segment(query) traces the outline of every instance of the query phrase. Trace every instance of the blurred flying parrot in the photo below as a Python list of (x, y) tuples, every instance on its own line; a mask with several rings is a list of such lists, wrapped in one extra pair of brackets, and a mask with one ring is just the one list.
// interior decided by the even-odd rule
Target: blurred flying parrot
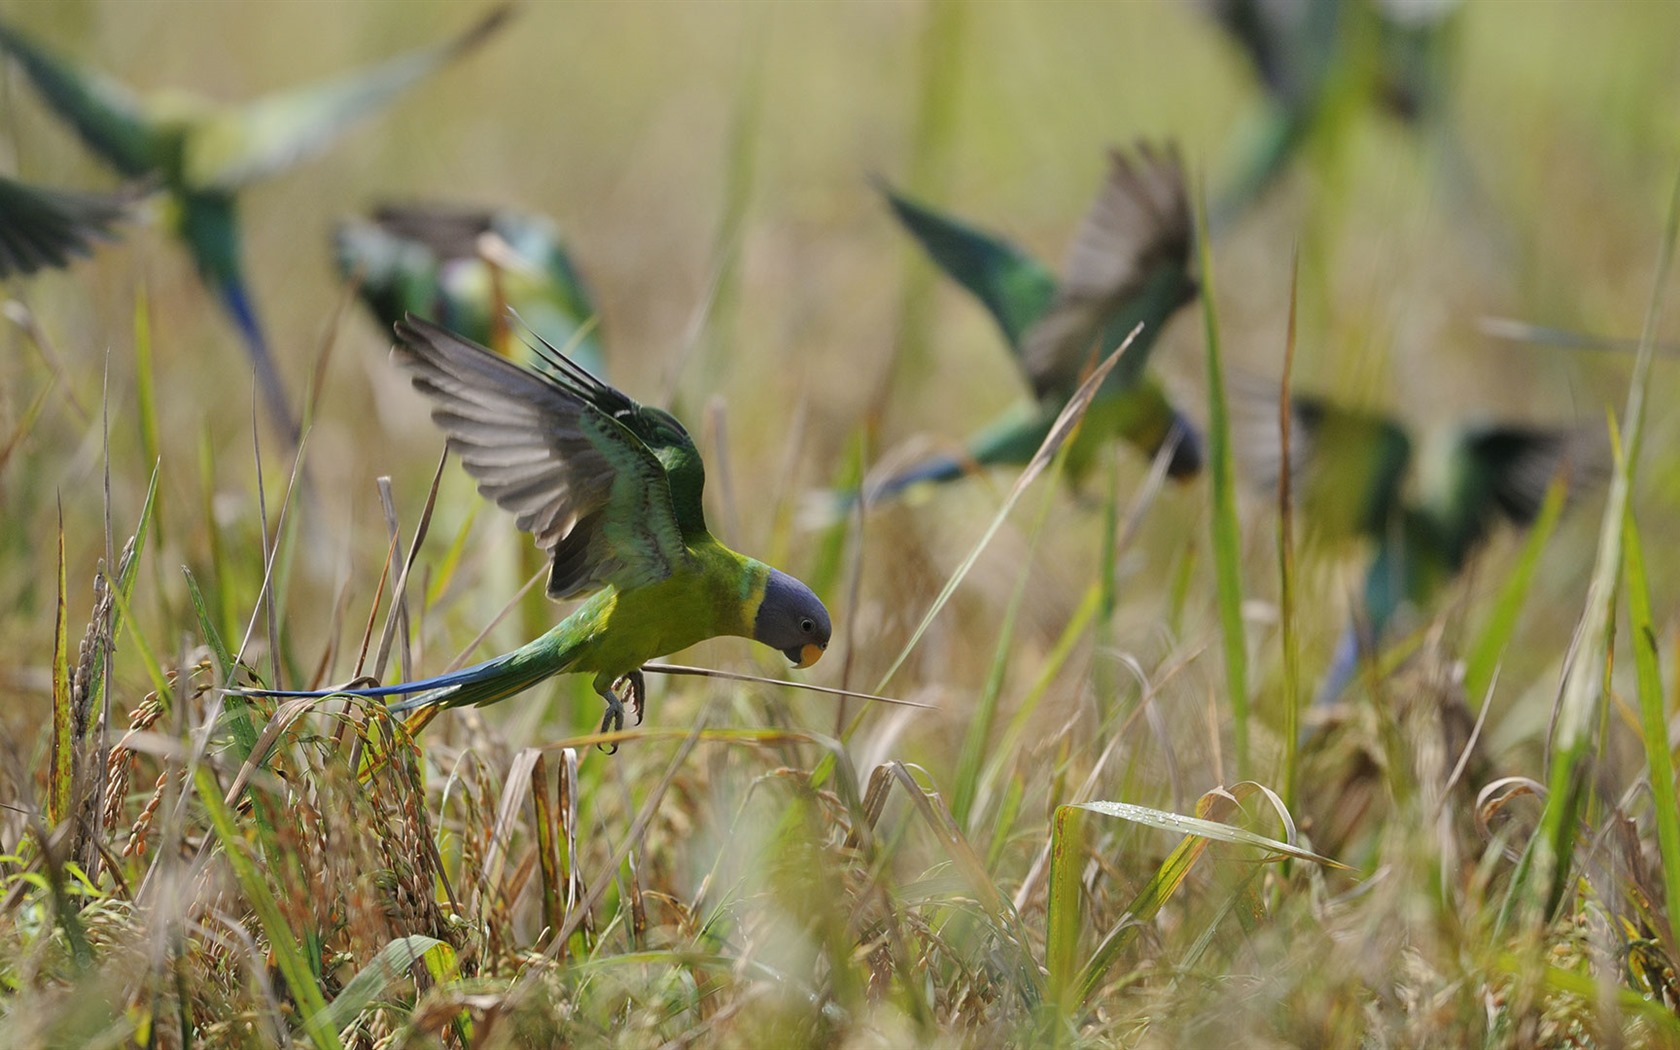
[(0, 176), (0, 278), (30, 274), (44, 268), (62, 268), (69, 265), (72, 256), (91, 254), (94, 242), (114, 240), (114, 226), (127, 220), (137, 196), (136, 192), (91, 193), (47, 188)]
[(507, 19), (511, 9), (500, 5), (452, 40), (390, 59), (367, 69), (234, 106), (221, 105), (175, 91), (144, 98), (117, 81), (57, 57), (5, 22), (0, 22), (0, 47), (18, 63), (47, 104), (107, 163), (127, 178), (156, 179), (172, 200), (174, 230), (185, 243), (204, 282), (215, 292), (238, 328), (250, 354), (268, 409), (295, 442), (297, 427), (243, 276), (237, 202), (241, 189), (325, 150), (357, 121), (391, 104), (402, 92), (478, 45)]
[[(1358, 606), (1342, 636), (1316, 703), (1335, 700), (1357, 669), (1361, 656), (1370, 656), (1405, 614), (1426, 612), (1437, 595), (1463, 572), (1473, 555), (1502, 521), (1519, 528), (1533, 524), (1553, 478), (1565, 469), (1577, 494), (1602, 478), (1606, 461), (1605, 438), (1595, 430), (1501, 425), (1470, 425), (1424, 443), (1417, 455), (1408, 434), (1390, 418), (1340, 407), (1322, 398), (1295, 395), (1292, 399), (1290, 468), (1293, 500), (1305, 529), (1328, 542), (1364, 538), (1374, 546)], [(1252, 454), (1256, 481), (1274, 492), (1282, 468), (1275, 410), (1268, 426), (1256, 422), (1245, 444)]]
[(787, 574), (730, 550), (709, 534), (702, 512), (703, 464), (690, 436), (676, 419), (660, 409), (642, 406), (549, 347), (546, 371), (524, 367), (431, 323), (412, 316), (397, 325), (393, 356), (433, 405), (432, 416), (482, 493), (510, 512), (553, 559), (546, 593), (557, 600), (591, 595), (554, 629), (514, 651), (461, 671), (385, 687), (299, 692), (255, 691), (269, 696), (383, 696), (419, 693), (391, 706), (397, 713), (433, 706), (487, 705), (506, 699), (558, 673), (588, 673), (607, 706), (602, 731), (621, 729), (625, 711), (614, 686), (623, 681), (639, 721), (645, 692), (641, 667), (648, 661), (722, 634), (748, 637), (779, 650), (801, 669), (819, 660), (831, 637), (830, 617), (811, 589)]
[(1208, 0), (1203, 6), (1244, 52), (1269, 100), (1267, 110), (1239, 136), (1234, 176), (1212, 210), (1210, 225), (1217, 231), (1242, 214), (1276, 182), (1309, 138), (1323, 132), (1338, 135), (1353, 109), (1336, 101), (1350, 93), (1367, 99), (1411, 129), (1440, 124), (1445, 110), (1452, 40), (1459, 0)]
[(942, 270), (976, 297), (993, 316), (1032, 388), (1034, 402), (1006, 415), (971, 439), (963, 456), (938, 456), (871, 487), (870, 500), (886, 499), (918, 482), (950, 482), (981, 466), (1028, 463), (1087, 371), (1118, 346), (1139, 322), (1145, 326), (1096, 395), (1069, 450), (1066, 468), (1076, 482), (1093, 464), (1099, 448), (1118, 436), (1152, 457), (1169, 440), (1175, 440), (1168, 471), (1175, 478), (1192, 478), (1201, 468), (1201, 443), (1193, 424), (1171, 405), (1157, 376), (1147, 369), (1150, 352), (1168, 319), (1197, 295), (1197, 283), (1189, 270), (1192, 230), (1181, 162), (1173, 146), (1157, 149), (1140, 142), (1129, 153), (1113, 149), (1106, 182), (1073, 240), (1060, 283), (1047, 268), (1008, 242), (886, 190), (892, 211)]
[[(606, 378), (595, 305), (587, 285), (568, 256), (555, 224), (541, 216), (504, 209), (494, 211), (415, 204), (380, 207), (370, 220), (354, 219), (341, 223), (334, 236), (338, 266), (345, 279), (356, 280), (362, 301), (387, 332), (409, 312), (512, 357), (508, 308), (545, 344), (565, 349), (567, 356), (598, 378)], [(531, 354), (528, 362), (543, 370), (547, 362), (541, 354)]]

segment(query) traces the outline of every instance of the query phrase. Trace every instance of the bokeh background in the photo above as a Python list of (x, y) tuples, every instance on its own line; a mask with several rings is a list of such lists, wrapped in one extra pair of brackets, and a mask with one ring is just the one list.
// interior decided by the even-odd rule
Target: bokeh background
[[(346, 678), (389, 542), (374, 479), (392, 477), (405, 543), (423, 504), (443, 441), (331, 263), (334, 222), (392, 199), (518, 206), (553, 216), (596, 295), (613, 380), (640, 401), (677, 407), (709, 461), (708, 512), (724, 541), (818, 582), (836, 617), (837, 642), (804, 680), (870, 690), (1000, 505), (1014, 475), (999, 472), (878, 510), (835, 549), (808, 509), (862, 455), (870, 465), (959, 440), (1026, 393), (988, 316), (932, 270), (894, 223), (870, 180), (877, 175), (1008, 237), (1055, 265), (1103, 175), (1106, 147), (1143, 138), (1179, 142), (1198, 193), (1218, 193), (1265, 101), (1241, 51), (1196, 6), (1174, 2), (527, 3), (496, 39), (419, 87), (322, 156), (250, 190), (243, 208), (249, 280), (295, 401), (324, 361), (306, 449), (313, 502), (294, 509), (282, 607), (289, 685)], [(1420, 131), (1366, 106), (1311, 143), (1277, 186), (1211, 241), (1214, 304), (1231, 368), (1273, 382), (1283, 357), (1294, 258), (1299, 255), (1297, 386), (1435, 427), (1471, 418), (1588, 424), (1622, 408), (1633, 355), (1514, 344), (1484, 334), (1480, 317), (1509, 317), (1609, 336), (1637, 336), (1647, 310), (1664, 219), (1680, 158), (1680, 6), (1660, 3), (1475, 3), (1455, 14), (1444, 119)], [(250, 374), (240, 342), (156, 213), (88, 260), (5, 288), (34, 316), (57, 365), (15, 324), (0, 332), (0, 696), (0, 726), (43, 754), (57, 590), (53, 562), (62, 514), (72, 635), (86, 613), (109, 518), (118, 543), (133, 529), (151, 468), (140, 450), (134, 347), (137, 299), (148, 304), (161, 426), (160, 517), (134, 611), (154, 648), (194, 645), (179, 566), (191, 566), (235, 639), (252, 615), (263, 560)], [(1191, 796), (1232, 778), (1204, 480), (1160, 492), (1120, 561), (1114, 627), (1057, 673), (1022, 758), (1089, 747), (1109, 690), (1125, 693), (1135, 664), (1168, 715), (1139, 740), (1125, 783), (1170, 768)], [(54, 2), (7, 4), (5, 19), (142, 90), (177, 86), (225, 101), (251, 97), (445, 38), (483, 11), (475, 3)], [(1005, 608), (1027, 574), (1004, 691), (1006, 709), (1029, 690), (1097, 570), (1110, 471), (1123, 498), (1142, 484), (1148, 465), (1122, 448), (1088, 491), (1033, 490), (886, 691), (940, 706), (938, 712), (874, 712), (855, 741), (861, 769), (889, 754), (946, 772), (994, 657)], [(1535, 775), (1563, 653), (1582, 606), (1603, 495), (1585, 492), (1551, 543), (1509, 654), (1486, 734), (1495, 758)], [(469, 537), (447, 587), (426, 599), (409, 641), (419, 670), (439, 669), (490, 623), (537, 564), (526, 540), (450, 466), (418, 573), (429, 587), (456, 536)], [(1655, 364), (1649, 437), (1635, 504), (1665, 639), (1680, 608), (1680, 360)], [(0, 169), (31, 181), (82, 188), (114, 184), (12, 71), (0, 79)], [(1259, 725), (1280, 726), (1272, 497), (1244, 490), (1245, 589)], [(482, 713), (448, 714), (429, 731), (453, 741), (461, 718), (508, 749), (553, 740), (600, 718), (585, 683), (562, 682)], [(1363, 567), (1358, 550), (1305, 554), (1300, 596), (1306, 676), (1321, 674)], [(1153, 359), (1192, 418), (1207, 419), (1202, 318), (1190, 309), (1174, 319)], [(725, 690), (724, 723), (834, 730), (833, 699)], [(1447, 604), (1448, 624), (1476, 625), (1520, 545), (1501, 535)], [(491, 630), (478, 653), (503, 652), (557, 621), (561, 611), (533, 597)], [(719, 693), (656, 680), (650, 723), (682, 727)], [(684, 654), (683, 661), (781, 675), (776, 656), (727, 639)], [(280, 435), (259, 418), (263, 492), (272, 523), (291, 464)], [(149, 689), (142, 664), (119, 652), (120, 690)], [(261, 627), (249, 652), (268, 665)]]
[[(1105, 146), (1141, 138), (1178, 140), (1198, 186), (1217, 192), (1264, 103), (1240, 50), (1199, 10), (1180, 4), (528, 4), (498, 40), (423, 85), (320, 158), (250, 190), (244, 210), (251, 284), (295, 398), (333, 336), (308, 456), (323, 506), (293, 598), (334, 589), (385, 546), (373, 477), (390, 474), (412, 521), (442, 442), (385, 357), (386, 335), (345, 301), (328, 244), (334, 221), (390, 199), (524, 206), (554, 217), (597, 295), (614, 378), (642, 401), (678, 404), (713, 459), (711, 507), (730, 543), (799, 560), (810, 534), (788, 524), (802, 493), (829, 485), (866, 420), (876, 455), (958, 439), (1023, 394), (989, 319), (915, 256), (868, 181), (877, 174), (1016, 240), (1054, 265), (1103, 172)], [(1632, 358), (1512, 345), (1479, 334), (1479, 316), (1511, 316), (1603, 334), (1636, 335), (1644, 313), (1680, 122), (1680, 71), (1671, 60), (1680, 14), (1663, 4), (1473, 4), (1456, 17), (1447, 124), (1475, 182), (1448, 176), (1441, 134), (1417, 134), (1375, 110), (1355, 116), (1333, 143), (1315, 142), (1278, 187), (1213, 243), (1217, 304), (1228, 356), (1242, 369), (1269, 378), (1280, 368), (1293, 251), (1302, 255), (1296, 384), (1430, 425), (1467, 417), (1585, 422), (1620, 404)], [(245, 540), (256, 534), (249, 372), (234, 333), (194, 279), (188, 260), (157, 223), (132, 227), (94, 259), (15, 288), (55, 345), (81, 409), (96, 411), (108, 367), (114, 520), (133, 516), (148, 470), (136, 457), (132, 338), (136, 288), (150, 296), (166, 455), (161, 478), (166, 505), (214, 505), (218, 526)], [(248, 98), (442, 38), (479, 11), (463, 4), (107, 3), (14, 4), (8, 16), (40, 38), (142, 89), (185, 88), (221, 101)], [(103, 546), (99, 438), (57, 391), (4, 474), (6, 625), (16, 678), (50, 650), (49, 574), (39, 571), (63, 500), (72, 578), (87, 575)], [(1011, 478), (999, 476), (871, 520), (852, 647), (859, 683), (884, 662), (986, 521)], [(1176, 561), (1205, 545), (1204, 488), (1167, 492), (1125, 568), (1131, 641), (1145, 646)], [(1027, 548), (1006, 534), (934, 639), (920, 670), (956, 707), (983, 670), (962, 649), (969, 632), (981, 646)], [(4, 87), (6, 166), (25, 179), (87, 188), (112, 182), (15, 76)], [(1074, 500), (1052, 520), (1027, 625), (1052, 638), (1094, 566), (1096, 516)], [(1656, 539), (1680, 497), (1672, 449), (1674, 365), (1661, 364), (1644, 511)], [(1182, 404), (1203, 420), (1200, 318), (1184, 311), (1155, 357)], [(50, 373), (16, 330), (7, 330), (3, 411), (15, 424)], [(1588, 551), (1560, 540), (1534, 619), (1569, 623)], [(1329, 644), (1349, 585), (1331, 573), (1312, 597), (1316, 646)], [(445, 479), (438, 535), (451, 536), (477, 499), (453, 469)], [(508, 519), (480, 514), (473, 551), (520, 545)], [(157, 556), (163, 564), (202, 559), (209, 541), (201, 514), (196, 528)], [(284, 490), (285, 450), (266, 430), (270, 498)], [(200, 443), (215, 449), (215, 492), (196, 491)], [(1192, 588), (1190, 634), (1208, 630), (1211, 594)], [(468, 621), (507, 598), (460, 587)], [(306, 652), (325, 644), (319, 617), (290, 625)], [(1257, 551), (1271, 542), (1262, 495), (1247, 518)], [(1146, 465), (1121, 452), (1114, 466), (1134, 488)], [(733, 643), (708, 658), (746, 660)], [(1250, 587), (1269, 589), (1262, 562)]]

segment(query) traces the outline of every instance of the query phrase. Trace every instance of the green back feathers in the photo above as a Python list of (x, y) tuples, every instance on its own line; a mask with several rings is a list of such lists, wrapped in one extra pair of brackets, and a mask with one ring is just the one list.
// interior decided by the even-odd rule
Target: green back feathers
[[(1374, 545), (1373, 560), (1366, 578), (1366, 614), (1378, 632), (1404, 603), (1425, 604), (1438, 588), (1456, 576), (1502, 521), (1521, 528), (1533, 521), (1558, 471), (1569, 470), (1574, 491), (1583, 491), (1601, 478), (1607, 458), (1604, 440), (1595, 430), (1501, 425), (1466, 426), (1438, 441), (1424, 443), (1422, 456), (1404, 429), (1386, 416), (1342, 407), (1326, 399), (1299, 395), (1292, 398), (1290, 462), (1294, 500), (1304, 529), (1331, 543), (1362, 538)], [(1266, 491), (1275, 491), (1282, 458), (1275, 414), (1259, 385), (1239, 386), (1250, 421), (1244, 443), (1256, 482)]]
[[(439, 324), (474, 342), (495, 347), (499, 330), (505, 331), (501, 310), (511, 308), (525, 327), (550, 346), (564, 348), (568, 356), (599, 378), (606, 374), (593, 297), (551, 221), (519, 211), (458, 208), (427, 203), (379, 207), (370, 218), (343, 221), (335, 233), (335, 255), (343, 277), (357, 282), (358, 294), (383, 327), (389, 328), (410, 312)], [(526, 361), (541, 369), (548, 367), (544, 356), (532, 352)]]

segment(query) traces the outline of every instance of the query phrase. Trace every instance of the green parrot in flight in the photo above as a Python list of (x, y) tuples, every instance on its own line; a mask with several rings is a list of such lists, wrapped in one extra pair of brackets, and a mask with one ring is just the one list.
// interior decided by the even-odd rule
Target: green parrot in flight
[(1092, 466), (1100, 447), (1119, 436), (1152, 457), (1171, 439), (1169, 474), (1178, 479), (1196, 476), (1202, 466), (1201, 445), (1195, 426), (1170, 403), (1159, 380), (1147, 367), (1151, 351), (1164, 324), (1199, 292), (1190, 268), (1192, 228), (1182, 166), (1176, 149), (1139, 143), (1131, 151), (1111, 150), (1108, 178), (1073, 240), (1061, 280), (1014, 245), (885, 189), (887, 199), (897, 218), (943, 271), (978, 299), (992, 315), (1032, 389), (1034, 401), (1000, 419), (970, 440), (963, 455), (935, 457), (870, 488), (870, 501), (888, 498), (916, 483), (956, 480), (979, 466), (1028, 463), (1087, 371), (1141, 323), (1144, 327), (1096, 395), (1068, 452), (1067, 469), (1076, 483)]
[(0, 278), (30, 274), (44, 268), (62, 268), (69, 265), (72, 257), (90, 255), (95, 242), (115, 239), (114, 226), (127, 220), (137, 195), (133, 192), (93, 193), (48, 188), (0, 176)]
[(399, 95), (452, 60), (475, 48), (508, 18), (511, 8), (500, 5), (452, 40), (396, 57), (369, 68), (235, 106), (224, 106), (175, 91), (144, 98), (117, 81), (56, 56), (6, 22), (0, 21), (0, 48), (16, 61), (45, 101), (101, 159), (127, 178), (156, 180), (171, 198), (174, 230), (190, 251), (202, 279), (215, 293), (241, 333), (270, 412), (295, 442), (298, 429), (244, 278), (237, 204), (241, 189), (325, 150), (356, 122), (391, 104)]
[[(1425, 441), (1415, 453), (1412, 439), (1396, 421), (1380, 415), (1341, 407), (1323, 398), (1298, 395), (1291, 400), (1291, 487), (1297, 514), (1310, 535), (1329, 543), (1364, 538), (1373, 548), (1357, 609), (1340, 639), (1316, 703), (1335, 700), (1355, 673), (1362, 654), (1371, 654), (1406, 615), (1425, 612), (1439, 594), (1464, 571), (1474, 554), (1502, 522), (1522, 529), (1535, 521), (1553, 478), (1564, 469), (1576, 494), (1603, 478), (1606, 462), (1605, 438), (1596, 430), (1493, 424), (1467, 425)], [(1266, 422), (1257, 411), (1245, 444), (1254, 457), (1251, 467), (1259, 484), (1275, 492), (1282, 463), (1274, 400)]]
[(1267, 111), (1252, 123), (1239, 145), (1235, 176), (1212, 210), (1211, 226), (1217, 231), (1243, 213), (1275, 183), (1310, 137), (1326, 129), (1335, 134), (1350, 110), (1332, 103), (1343, 88), (1358, 88), (1380, 109), (1413, 130), (1444, 123), (1458, 0), (1207, 0), (1201, 5), (1241, 48), (1269, 100)]
[[(379, 207), (370, 219), (351, 219), (340, 224), (335, 235), (336, 258), (343, 277), (355, 281), (362, 301), (386, 331), (409, 312), (435, 322), (468, 339), (508, 354), (512, 338), (507, 308), (544, 343), (560, 348), (597, 378), (606, 378), (594, 303), (588, 287), (568, 255), (555, 225), (542, 216), (506, 209), (491, 210), (410, 204)], [(544, 356), (532, 354), (529, 363), (546, 368)]]
[(432, 415), (482, 494), (517, 516), (517, 522), (553, 558), (546, 593), (555, 600), (590, 596), (548, 633), (512, 652), (452, 673), (391, 686), (306, 692), (255, 691), (275, 696), (408, 696), (391, 710), (495, 704), (560, 673), (588, 673), (607, 707), (601, 731), (622, 729), (625, 709), (614, 687), (623, 680), (639, 720), (645, 692), (641, 668), (646, 662), (715, 636), (749, 637), (782, 652), (799, 668), (819, 660), (831, 637), (830, 617), (817, 595), (794, 577), (727, 548), (709, 533), (702, 512), (703, 465), (690, 435), (670, 413), (640, 405), (548, 346), (545, 371), (523, 366), (412, 314), (397, 326), (393, 357), (433, 405)]

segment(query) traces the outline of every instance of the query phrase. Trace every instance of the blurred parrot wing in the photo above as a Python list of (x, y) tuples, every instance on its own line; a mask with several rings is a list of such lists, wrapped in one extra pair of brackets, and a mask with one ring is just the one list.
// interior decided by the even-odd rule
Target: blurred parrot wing
[(382, 231), (393, 238), (411, 242), (424, 247), (439, 260), (476, 257), (479, 253), (480, 238), (492, 229), (493, 213), (480, 208), (456, 207), (427, 203), (413, 203), (398, 205), (382, 205), (375, 211), (373, 222)]
[(156, 126), (146, 117), (140, 99), (124, 85), (95, 71), (82, 69), (51, 54), (8, 25), (0, 21), (0, 47), (17, 61), (48, 105), (77, 132), (86, 145), (124, 175), (138, 178), (154, 172), (161, 163), (165, 146)]
[(355, 122), (391, 104), (398, 96), (451, 61), (474, 49), (506, 21), (512, 11), (511, 5), (498, 6), (462, 34), (442, 44), (401, 55), (373, 67), (302, 88), (265, 97), (217, 113), (196, 126), (186, 148), (185, 177), (195, 187), (231, 190), (322, 152)]
[[(1289, 461), (1293, 502), (1314, 534), (1335, 542), (1361, 535), (1382, 537), (1400, 510), (1403, 482), (1412, 458), (1412, 441), (1398, 424), (1387, 417), (1345, 408), (1326, 399), (1305, 395), (1291, 395)], [(1273, 384), (1240, 373), (1232, 376), (1229, 388), (1238, 429), (1233, 437), (1246, 473), (1258, 489), (1275, 493), (1285, 464), (1277, 407), (1278, 390)]]
[(66, 266), (72, 255), (89, 255), (94, 241), (113, 239), (112, 227), (127, 218), (133, 195), (80, 193), (39, 187), (0, 177), (0, 277), (32, 273), (41, 268)]
[[(1186, 273), (1191, 248), (1192, 228), (1181, 160), (1174, 146), (1157, 149), (1140, 142), (1130, 154), (1113, 149), (1108, 179), (1074, 237), (1062, 278), (1048, 312), (1026, 333), (1023, 361), (1039, 395), (1064, 397), (1076, 389), (1083, 375), (1127, 334), (1107, 331), (1116, 315), (1158, 297), (1147, 317), (1130, 318), (1124, 326), (1128, 331), (1139, 319), (1160, 323), (1194, 294), (1194, 284)], [(1156, 333), (1147, 332), (1135, 360), (1129, 355), (1120, 367), (1131, 380), (1140, 375)], [(1113, 345), (1095, 346), (1099, 337)]]
[(553, 559), (548, 592), (554, 598), (571, 598), (609, 584), (623, 591), (665, 579), (690, 560), (667, 469), (639, 431), (645, 409), (556, 354), (552, 376), (517, 365), (438, 326), (411, 316), (397, 325), (393, 356), (411, 375), (414, 387), (434, 401), (432, 418), (449, 436), (449, 444), (485, 496), (516, 515), (517, 521)]
[(1005, 240), (903, 197), (882, 182), (879, 187), (901, 224), (911, 233), (938, 267), (977, 298), (994, 317), (1011, 349), (1020, 352), (1026, 332), (1045, 314), (1056, 292), (1055, 277), (1046, 267)]
[(1455, 460), (1454, 483), (1442, 524), (1444, 534), (1462, 554), (1482, 541), (1501, 517), (1517, 526), (1530, 525), (1538, 514), (1550, 484), (1560, 470), (1570, 470), (1572, 493), (1580, 493), (1601, 483), (1609, 469), (1607, 439), (1597, 428), (1548, 428), (1493, 425), (1465, 428), (1454, 449)]

